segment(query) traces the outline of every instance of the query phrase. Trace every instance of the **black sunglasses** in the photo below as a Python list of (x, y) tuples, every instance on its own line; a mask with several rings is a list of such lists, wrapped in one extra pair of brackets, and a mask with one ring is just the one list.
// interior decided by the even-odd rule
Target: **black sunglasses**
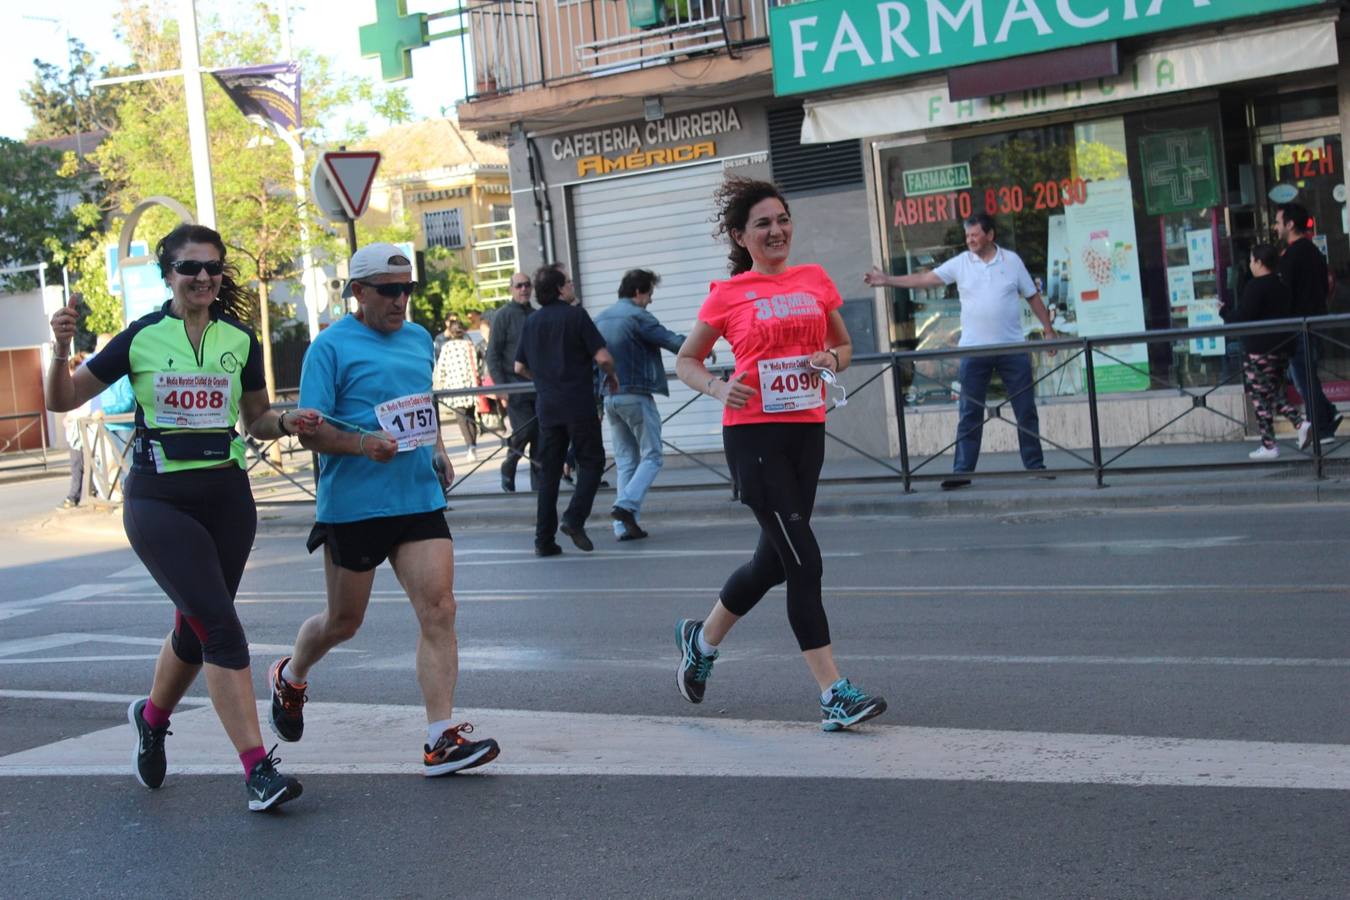
[(190, 260), (176, 260), (169, 265), (176, 273), (188, 277), (194, 277), (204, 270), (211, 277), (221, 276), (225, 264), (219, 260), (204, 261)]
[(373, 284), (359, 280), (357, 283), (374, 290), (382, 297), (394, 299), (406, 294), (411, 295), (416, 292), (418, 285), (416, 281), (396, 283)]

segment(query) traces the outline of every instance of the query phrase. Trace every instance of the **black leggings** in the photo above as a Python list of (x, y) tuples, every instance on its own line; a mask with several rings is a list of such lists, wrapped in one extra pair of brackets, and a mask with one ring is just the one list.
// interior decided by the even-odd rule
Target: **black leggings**
[(123, 516), (125, 529), (133, 548), (159, 586), (178, 608), (172, 642), (175, 653), (185, 664), (200, 665), (203, 661), (234, 670), (249, 668), (248, 642), (233, 603), (256, 533), (256, 510), (246, 472), (235, 466), (165, 474), (135, 472), (126, 480)]
[(723, 429), (725, 453), (743, 503), (753, 511), (762, 531), (752, 560), (731, 574), (721, 592), (721, 603), (736, 616), (745, 616), (772, 587), (786, 582), (788, 620), (802, 652), (830, 645), (829, 629), (821, 598), (822, 560), (819, 546), (809, 524), (824, 456), (824, 424), (805, 423), (732, 425)]

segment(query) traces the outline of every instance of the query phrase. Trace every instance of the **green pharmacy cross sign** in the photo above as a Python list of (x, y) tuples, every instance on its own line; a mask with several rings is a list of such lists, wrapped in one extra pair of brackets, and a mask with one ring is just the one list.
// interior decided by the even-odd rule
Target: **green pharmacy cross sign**
[(411, 51), (427, 46), (432, 40), (463, 35), (467, 29), (463, 27), (451, 31), (435, 34), (429, 32), (429, 20), (461, 16), (467, 11), (462, 7), (435, 13), (407, 13), (405, 0), (375, 0), (376, 22), (359, 27), (360, 52), (363, 58), (379, 57), (383, 81), (397, 81), (411, 78), (413, 73), (411, 58)]

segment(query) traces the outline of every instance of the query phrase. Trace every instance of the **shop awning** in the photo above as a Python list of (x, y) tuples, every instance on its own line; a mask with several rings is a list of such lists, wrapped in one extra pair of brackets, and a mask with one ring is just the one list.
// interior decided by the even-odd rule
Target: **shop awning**
[(1217, 34), (1156, 47), (1125, 61), (1121, 76), (1019, 92), (998, 97), (950, 102), (945, 78), (931, 78), (903, 89), (806, 102), (801, 142), (822, 143), (911, 133), (1152, 96), (1333, 66), (1338, 62), (1335, 17)]

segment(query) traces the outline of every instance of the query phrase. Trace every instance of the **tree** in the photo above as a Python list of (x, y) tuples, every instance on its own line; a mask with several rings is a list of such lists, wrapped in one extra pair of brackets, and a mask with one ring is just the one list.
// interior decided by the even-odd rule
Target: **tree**
[[(74, 239), (75, 220), (68, 208), (62, 211), (62, 195), (77, 190), (70, 161), (54, 150), (31, 146), (0, 136), (0, 264), (10, 266), (39, 264), (51, 257), (51, 245)], [(0, 278), (0, 287), (7, 291), (30, 289), (38, 280), (26, 274)]]
[(474, 284), (469, 274), (451, 263), (452, 253), (443, 247), (430, 247), (425, 254), (424, 283), (412, 300), (412, 319), (434, 334), (442, 330), (445, 319), (453, 313), (463, 318), (469, 309), (479, 308)]
[(136, 92), (133, 86), (92, 87), (92, 80), (134, 73), (135, 67), (95, 67), (95, 58), (78, 38), (68, 38), (68, 57), (65, 67), (38, 59), (34, 60), (35, 74), (26, 87), (20, 89), (20, 98), (28, 107), (35, 120), (26, 133), (30, 141), (44, 140), (93, 131), (108, 131), (117, 125), (117, 109), (128, 94)]

